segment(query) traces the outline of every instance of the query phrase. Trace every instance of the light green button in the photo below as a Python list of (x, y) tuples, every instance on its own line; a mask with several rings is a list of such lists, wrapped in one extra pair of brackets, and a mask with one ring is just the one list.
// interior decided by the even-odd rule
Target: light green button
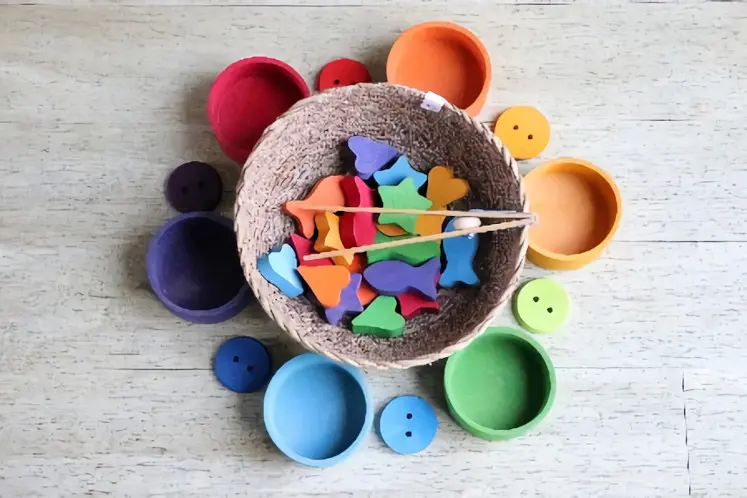
[(530, 281), (522, 286), (516, 294), (513, 309), (515, 318), (521, 326), (534, 333), (551, 333), (561, 326), (567, 317), (570, 307), (569, 297), (563, 288), (555, 281), (543, 278)]

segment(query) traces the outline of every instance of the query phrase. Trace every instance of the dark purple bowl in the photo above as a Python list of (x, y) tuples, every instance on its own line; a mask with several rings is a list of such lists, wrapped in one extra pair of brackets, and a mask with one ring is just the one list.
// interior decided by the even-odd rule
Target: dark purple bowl
[(250, 301), (251, 293), (240, 265), (232, 220), (211, 212), (193, 212), (180, 215), (166, 222), (157, 232), (149, 244), (146, 257), (146, 270), (151, 285), (157, 296), (169, 310), (179, 317), (192, 322), (206, 324), (223, 322), (237, 315)]

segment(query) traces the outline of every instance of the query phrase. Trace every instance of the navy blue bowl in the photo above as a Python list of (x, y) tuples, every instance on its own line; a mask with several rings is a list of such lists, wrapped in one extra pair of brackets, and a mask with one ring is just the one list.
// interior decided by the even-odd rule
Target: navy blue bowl
[(235, 316), (250, 303), (251, 292), (245, 280), (239, 259), (233, 224), (230, 219), (211, 212), (192, 212), (175, 217), (164, 224), (157, 232), (149, 244), (146, 256), (146, 270), (151, 285), (156, 295), (170, 311), (181, 318), (191, 322), (206, 324), (223, 322)]

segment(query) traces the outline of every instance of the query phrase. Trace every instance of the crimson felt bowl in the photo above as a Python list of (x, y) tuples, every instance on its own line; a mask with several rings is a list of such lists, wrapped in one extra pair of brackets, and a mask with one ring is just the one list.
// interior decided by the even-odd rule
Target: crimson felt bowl
[(222, 322), (236, 316), (250, 302), (251, 292), (244, 278), (239, 261), (233, 222), (227, 218), (211, 212), (192, 212), (175, 217), (164, 224), (157, 232), (149, 244), (146, 256), (146, 271), (153, 290), (166, 307), (176, 315), (188, 321), (205, 324)]
[(309, 88), (301, 76), (289, 65), (276, 59), (265, 57), (252, 57), (235, 62), (222, 71), (211, 88), (208, 99), (208, 116), (214, 132), (225, 154), (238, 164), (243, 165), (251, 151), (265, 129), (296, 102), (310, 95)]

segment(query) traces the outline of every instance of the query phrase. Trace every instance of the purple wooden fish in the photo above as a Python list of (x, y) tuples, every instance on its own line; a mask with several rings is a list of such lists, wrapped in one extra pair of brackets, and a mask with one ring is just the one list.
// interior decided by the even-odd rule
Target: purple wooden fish
[(347, 144), (349, 149), (355, 156), (354, 166), (359, 175), (362, 179), (367, 180), (377, 171), (388, 165), (396, 159), (399, 155), (398, 151), (386, 143), (376, 141), (365, 137), (357, 136), (353, 136), (348, 139)]
[(412, 266), (404, 262), (395, 260), (382, 261), (368, 266), (364, 271), (363, 275), (367, 282), (382, 295), (397, 296), (409, 290), (414, 290), (433, 300), (437, 297), (436, 283), (441, 269), (440, 258), (431, 258), (420, 266)]
[(333, 308), (326, 308), (325, 313), (328, 323), (334, 325), (338, 325), (344, 315), (349, 312), (363, 312), (363, 307), (357, 294), (362, 281), (362, 275), (359, 273), (352, 273), (350, 277), (350, 284), (341, 291), (339, 304)]

